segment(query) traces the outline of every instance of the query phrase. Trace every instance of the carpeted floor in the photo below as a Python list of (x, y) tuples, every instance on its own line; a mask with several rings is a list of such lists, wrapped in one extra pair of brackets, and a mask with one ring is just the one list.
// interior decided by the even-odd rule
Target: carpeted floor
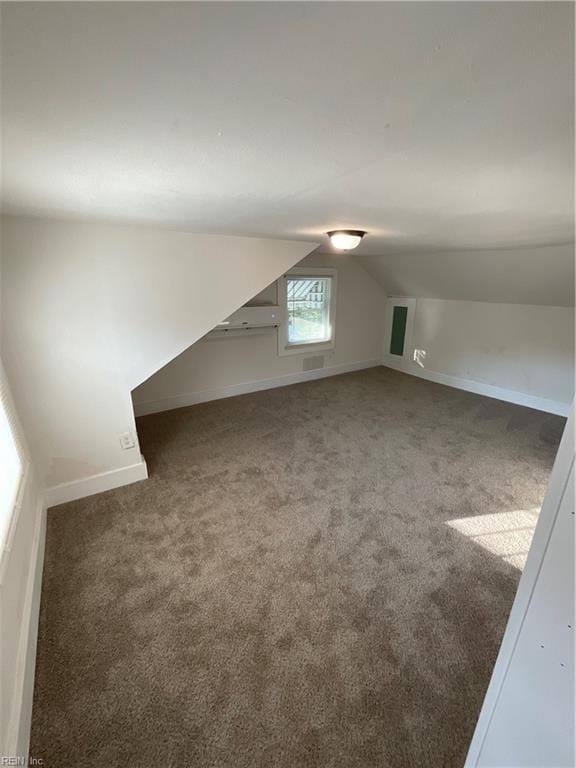
[(137, 427), (152, 477), (145, 482), (52, 509), (49, 513), (31, 751), (48, 768), (356, 768), (461, 768), (521, 572), (507, 560), (467, 535), (448, 521), (493, 515), (533, 509), (540, 505), (565, 420), (434, 384), (383, 368), (378, 368), (140, 418)]

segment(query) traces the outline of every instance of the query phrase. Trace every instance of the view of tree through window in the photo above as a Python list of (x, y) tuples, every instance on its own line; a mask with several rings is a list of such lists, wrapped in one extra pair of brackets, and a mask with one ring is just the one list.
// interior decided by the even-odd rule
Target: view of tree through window
[(329, 311), (330, 303), (330, 277), (321, 278), (291, 277), (287, 281), (288, 344), (295, 344), (315, 343), (329, 341), (331, 337), (331, 332)]

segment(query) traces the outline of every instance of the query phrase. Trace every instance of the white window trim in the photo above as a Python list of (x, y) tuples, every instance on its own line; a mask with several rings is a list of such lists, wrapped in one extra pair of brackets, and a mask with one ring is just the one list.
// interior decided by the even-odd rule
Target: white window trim
[(8, 420), (12, 429), (14, 440), (21, 462), (21, 471), (18, 488), (9, 521), (4, 532), (4, 536), (0, 540), (0, 563), (3, 559), (4, 553), (10, 552), (18, 519), (22, 506), (24, 496), (29, 484), (31, 473), (31, 465), (30, 458), (22, 428), (18, 419), (4, 368), (0, 359), (0, 398), (8, 416)]
[[(334, 349), (335, 345), (336, 317), (337, 291), (337, 270), (332, 268), (297, 267), (290, 270), (278, 280), (278, 301), (283, 313), (282, 321), (278, 329), (278, 352), (280, 356), (309, 354), (309, 353)], [(287, 280), (292, 277), (328, 277), (332, 279), (330, 289), (329, 317), (331, 328), (331, 339), (323, 342), (311, 342), (299, 344), (288, 344), (288, 325), (286, 313), (287, 303)]]

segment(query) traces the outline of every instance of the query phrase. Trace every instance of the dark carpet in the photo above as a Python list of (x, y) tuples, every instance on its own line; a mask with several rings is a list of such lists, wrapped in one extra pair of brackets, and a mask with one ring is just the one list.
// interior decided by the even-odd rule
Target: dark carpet
[(151, 473), (150, 480), (49, 510), (31, 751), (48, 768), (193, 767), (204, 768), (449, 768), (462, 767), (521, 572), (508, 560), (479, 543), (448, 524), (450, 520), (531, 510), (541, 504), (564, 419), (430, 383), (382, 367), (140, 418), (140, 443)]

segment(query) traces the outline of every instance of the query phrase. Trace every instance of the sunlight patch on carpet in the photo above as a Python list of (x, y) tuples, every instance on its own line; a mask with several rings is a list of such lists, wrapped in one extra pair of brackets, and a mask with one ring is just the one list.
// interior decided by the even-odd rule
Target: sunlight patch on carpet
[(492, 553), (498, 556), (518, 569), (523, 570), (538, 518), (539, 508), (528, 510), (520, 510), (475, 516), (446, 521), (449, 526)]

